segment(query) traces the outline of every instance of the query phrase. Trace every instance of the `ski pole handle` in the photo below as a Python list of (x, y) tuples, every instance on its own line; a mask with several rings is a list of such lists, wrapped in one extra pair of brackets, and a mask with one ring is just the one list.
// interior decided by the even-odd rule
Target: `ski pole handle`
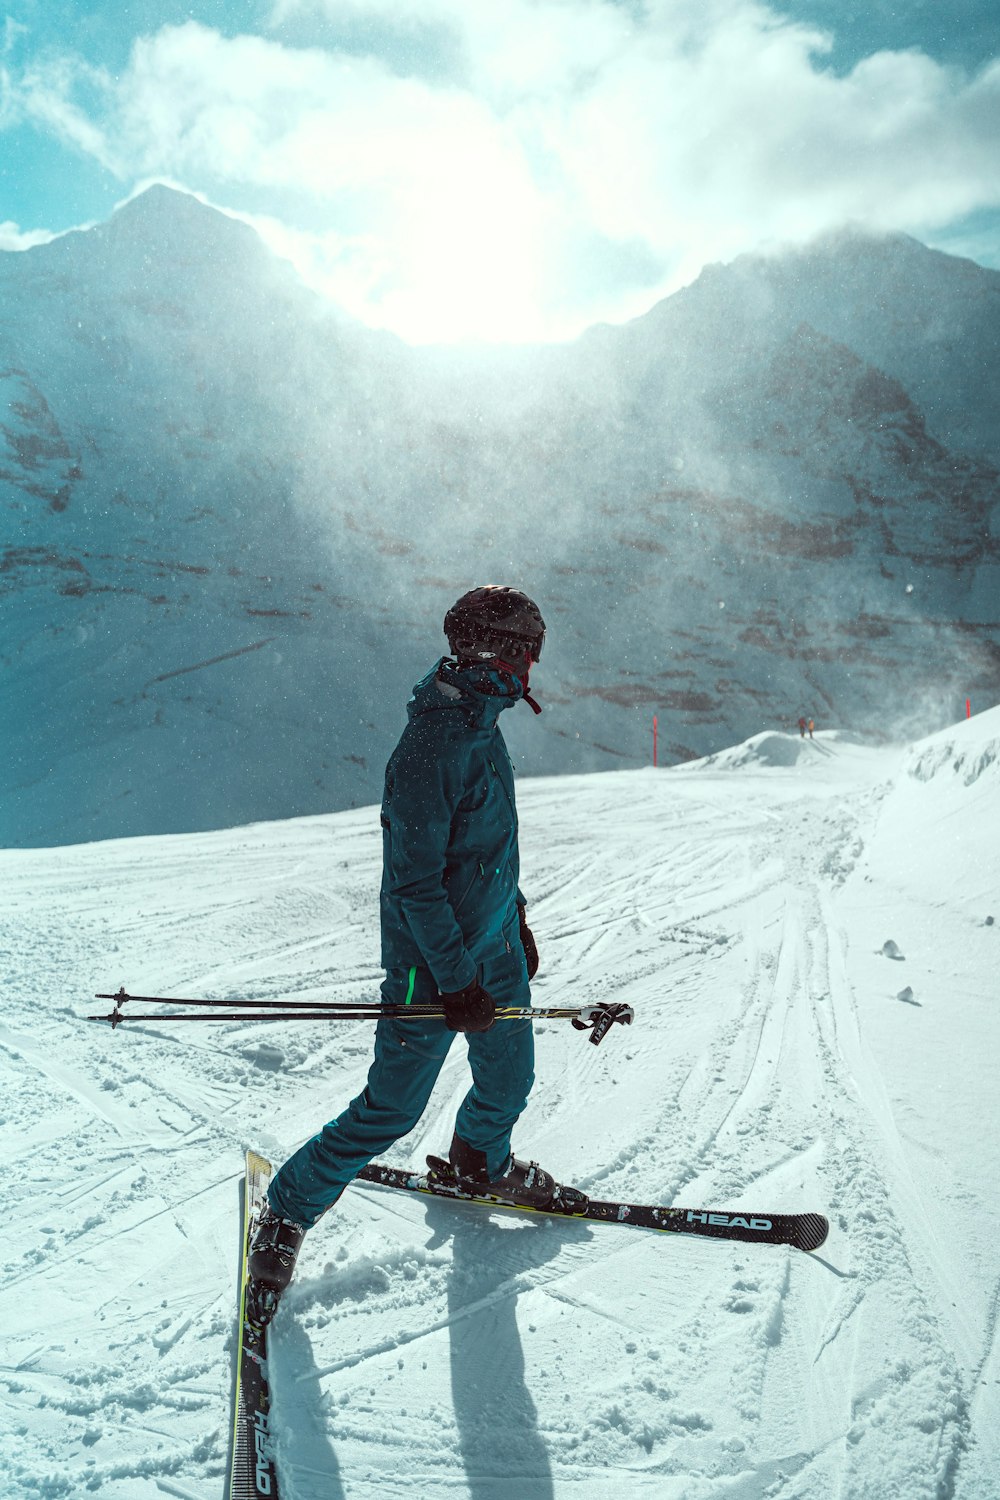
[(612, 1025), (616, 1023), (630, 1025), (634, 1017), (633, 1007), (626, 1003), (612, 1003), (604, 1006), (594, 1006), (581, 1010), (578, 1017), (574, 1018), (572, 1023), (576, 1029), (591, 1029), (590, 1042), (598, 1046)]

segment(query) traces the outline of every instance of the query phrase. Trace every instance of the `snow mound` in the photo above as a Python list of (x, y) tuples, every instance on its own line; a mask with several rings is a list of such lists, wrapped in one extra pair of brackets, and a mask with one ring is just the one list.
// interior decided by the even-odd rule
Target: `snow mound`
[(939, 777), (953, 777), (966, 786), (970, 786), (985, 776), (994, 778), (1000, 775), (1000, 707), (937, 733), (911, 747), (905, 763), (906, 774), (916, 781), (929, 782)]
[(811, 741), (798, 735), (771, 731), (764, 731), (737, 745), (674, 769), (681, 770), (715, 770), (740, 771), (757, 767), (765, 769), (788, 769), (804, 763), (814, 765), (818, 759), (825, 759), (835, 753), (830, 742), (839, 738), (834, 731), (823, 732)]

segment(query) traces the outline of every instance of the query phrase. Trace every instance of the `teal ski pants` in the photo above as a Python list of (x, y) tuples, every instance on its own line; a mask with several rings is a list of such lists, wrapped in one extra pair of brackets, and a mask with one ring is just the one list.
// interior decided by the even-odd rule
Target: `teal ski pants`
[[(417, 1126), (456, 1034), (438, 1020), (411, 1020), (385, 1016), (377, 1022), (374, 1057), (365, 1088), (341, 1113), (288, 1159), (272, 1181), (268, 1199), (275, 1212), (309, 1228), (334, 1204), (360, 1169)], [(526, 1103), (534, 1078), (534, 1046), (531, 1020), (497, 1021), (489, 1031), (466, 1035), (473, 1084), (459, 1109), (454, 1129), (463, 1141), (485, 1155), (490, 1177), (502, 1176), (511, 1153), (511, 1132)], [(482, 983), (500, 1005), (528, 1005), (530, 996), (523, 951), (518, 943), (513, 951), (483, 964)], [(439, 995), (428, 970), (390, 970), (382, 987), (383, 1000), (390, 1003), (437, 1001)]]

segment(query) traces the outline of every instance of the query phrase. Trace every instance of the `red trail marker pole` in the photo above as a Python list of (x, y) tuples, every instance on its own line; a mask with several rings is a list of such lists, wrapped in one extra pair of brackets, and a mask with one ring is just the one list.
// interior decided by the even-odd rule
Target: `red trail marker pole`
[(657, 716), (653, 715), (653, 766), (657, 767), (657, 735), (658, 723)]
[(967, 718), (971, 718), (971, 699), (967, 697), (966, 702), (966, 714)]

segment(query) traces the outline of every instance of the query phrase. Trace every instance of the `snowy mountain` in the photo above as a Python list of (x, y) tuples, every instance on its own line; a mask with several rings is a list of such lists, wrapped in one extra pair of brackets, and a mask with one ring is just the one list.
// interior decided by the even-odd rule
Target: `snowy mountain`
[[(904, 748), (875, 748), (826, 731), (811, 742), (776, 733), (682, 769), (525, 780), (520, 787), (523, 881), (541, 954), (535, 1004), (631, 1001), (636, 1021), (594, 1048), (565, 1022), (537, 1022), (537, 1081), (514, 1146), (597, 1195), (752, 1213), (813, 1208), (830, 1216), (830, 1238), (817, 1254), (490, 1213), (356, 1184), (308, 1236), (272, 1332), (273, 1434), (285, 1500), (943, 1500), (994, 1500), (1000, 1489), (998, 1050), (1000, 708)], [(5, 962), (0, 982), (0, 1134), (8, 1224), (0, 1257), (2, 1499), (218, 1500), (224, 1492), (237, 1293), (238, 1179), (248, 1142), (281, 1161), (359, 1089), (369, 1061), (371, 1022), (86, 1024), (96, 992), (362, 1001), (377, 993), (379, 830), (376, 806), (328, 816), (219, 832), (0, 853)], [(447, 1146), (469, 1071), (457, 1042), (423, 1121), (390, 1155), (401, 1166)]]
[(444, 648), (439, 621), (455, 595), (478, 580), (513, 578), (538, 598), (551, 628), (537, 682), (546, 715), (509, 714), (511, 748), (524, 770), (551, 772), (643, 764), (656, 712), (664, 759), (689, 759), (811, 712), (821, 724), (892, 735), (948, 721), (971, 694), (978, 708), (996, 700), (1000, 679), (997, 550), (1000, 276), (897, 237), (838, 236), (804, 251), (710, 268), (691, 286), (624, 328), (596, 328), (568, 347), (477, 351), (415, 350), (352, 323), (311, 295), (248, 227), (167, 188), (151, 188), (103, 225), (0, 260), (0, 553), (5, 701), (0, 837), (8, 846), (215, 827), (373, 801), (410, 686)]

